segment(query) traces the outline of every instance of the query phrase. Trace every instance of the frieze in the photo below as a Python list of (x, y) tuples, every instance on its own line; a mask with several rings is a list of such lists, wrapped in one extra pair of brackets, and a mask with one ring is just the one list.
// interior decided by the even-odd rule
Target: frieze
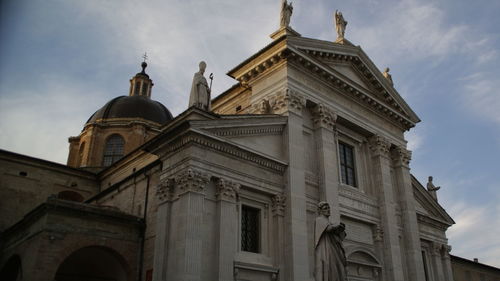
[(235, 182), (221, 178), (219, 178), (216, 183), (216, 196), (217, 200), (222, 200), (234, 202), (237, 200), (238, 195), (240, 188), (241, 185)]
[(178, 189), (178, 195), (187, 192), (194, 192), (203, 193), (206, 186), (209, 182), (210, 178), (210, 175), (206, 173), (192, 168), (188, 168), (180, 173), (175, 177), (175, 182)]
[(223, 128), (209, 129), (208, 131), (213, 134), (219, 136), (248, 136), (271, 135), (281, 135), (283, 131), (283, 125), (272, 125), (274, 126), (259, 127), (227, 128)]

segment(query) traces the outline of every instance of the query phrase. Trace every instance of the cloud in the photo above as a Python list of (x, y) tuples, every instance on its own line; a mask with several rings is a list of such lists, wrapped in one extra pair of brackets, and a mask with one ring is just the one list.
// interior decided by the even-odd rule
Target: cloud
[(471, 112), (488, 120), (492, 120), (500, 125), (500, 79), (497, 75), (493, 75), (487, 72), (477, 72), (461, 80), (463, 84), (464, 91), (461, 93), (462, 105)]
[[(375, 61), (382, 62), (386, 64), (394, 64), (403, 61), (417, 61), (430, 58), (439, 59), (458, 54), (465, 54), (472, 57), (475, 61), (480, 63), (497, 56), (486, 35), (479, 32), (474, 32), (473, 27), (463, 24), (451, 24), (447, 22), (447, 14), (434, 3), (412, 0), (404, 0), (393, 6), (387, 6), (385, 12), (375, 19), (375, 24), (367, 24), (362, 22), (361, 25), (354, 23), (349, 33), (354, 42), (358, 43), (371, 54)], [(480, 55), (476, 52), (478, 47), (486, 48)]]

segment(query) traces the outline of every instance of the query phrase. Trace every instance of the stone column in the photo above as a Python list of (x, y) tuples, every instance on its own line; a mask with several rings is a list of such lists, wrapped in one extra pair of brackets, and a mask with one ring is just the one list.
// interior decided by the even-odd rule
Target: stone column
[(411, 151), (405, 150), (407, 149), (398, 145), (392, 152), (392, 157), (394, 165), (394, 171), (397, 179), (396, 186), (399, 191), (399, 200), (401, 207), (403, 230), (403, 239), (405, 242), (406, 261), (409, 279), (414, 281), (425, 280), (425, 275), (421, 251), (420, 234), (418, 226), (415, 204), (415, 199), (413, 195), (413, 187), (412, 187), (409, 163), (411, 159)]
[(174, 179), (165, 179), (158, 184), (156, 193), (158, 201), (157, 215), (156, 220), (156, 230), (154, 254), (153, 277), (153, 281), (165, 281), (167, 272), (167, 258), (170, 218), (172, 201), (174, 197)]
[(394, 199), (394, 192), (392, 184), (390, 161), (389, 153), (390, 143), (382, 136), (376, 135), (370, 138), (369, 145), (372, 152), (372, 169), (374, 177), (374, 183), (379, 192), (379, 197), (381, 221), (384, 243), (384, 265), (386, 281), (397, 281), (404, 280), (403, 266), (402, 264), (398, 230), (397, 226), (396, 211)]
[(217, 212), (218, 224), (217, 257), (218, 258), (217, 265), (217, 280), (222, 281), (233, 281), (234, 279), (233, 271), (234, 257), (238, 249), (238, 228), (237, 205), (236, 203), (240, 185), (231, 181), (225, 180), (221, 178), (217, 181), (216, 186)]
[(273, 253), (275, 266), (279, 268), (280, 272), (279, 276), (279, 280), (282, 281), (286, 280), (284, 274), (281, 273), (285, 266), (285, 253), (283, 245), (285, 240), (284, 225), (284, 218), (286, 202), (286, 197), (282, 194), (278, 194), (272, 197), (273, 230), (274, 234), (272, 238), (274, 241), (271, 243), (274, 245), (273, 249)]
[(444, 280), (448, 281), (452, 281), (454, 280), (453, 275), (451, 263), (450, 254), (452, 247), (449, 245), (443, 245), (442, 250), (443, 256), (442, 254), (443, 265), (443, 269), (445, 278)]
[(203, 252), (203, 223), (205, 196), (204, 192), (210, 178), (208, 174), (192, 168), (188, 168), (180, 172), (175, 179), (176, 191), (178, 198), (172, 205), (172, 212), (176, 214), (172, 218), (171, 228), (176, 230), (172, 231), (169, 240), (169, 258), (167, 273), (168, 280), (183, 281), (201, 281), (202, 261), (202, 257), (207, 254)]
[(339, 193), (339, 183), (340, 183), (338, 166), (339, 162), (336, 143), (335, 130), (336, 114), (327, 108), (322, 104), (318, 104), (313, 111), (313, 120), (315, 128), (314, 132), (316, 143), (318, 164), (319, 184), (319, 194), (320, 201), (325, 201), (329, 203), (331, 210), (331, 216), (330, 218), (334, 224), (338, 224), (340, 220)]
[(445, 280), (444, 277), (443, 267), (441, 254), (442, 246), (441, 244), (437, 243), (433, 242), (435, 243), (432, 243), (432, 247), (431, 251), (434, 276), (436, 281), (441, 280)]
[(309, 279), (309, 270), (307, 228), (306, 202), (305, 185), (304, 160), (304, 144), (302, 111), (305, 106), (305, 98), (287, 88), (285, 92), (276, 102), (274, 112), (280, 112), (279, 107), (288, 115), (288, 122), (285, 137), (286, 153), (288, 160), (288, 167), (285, 176), (285, 195), (288, 199), (288, 203), (285, 209), (285, 245), (284, 249), (287, 254), (285, 264), (285, 280), (290, 281), (301, 281)]

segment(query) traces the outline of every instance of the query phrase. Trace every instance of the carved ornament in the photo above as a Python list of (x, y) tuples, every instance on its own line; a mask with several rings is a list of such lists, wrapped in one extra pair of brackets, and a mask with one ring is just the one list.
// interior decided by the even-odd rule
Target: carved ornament
[(162, 181), (158, 184), (156, 194), (160, 202), (166, 201), (170, 201), (174, 199), (175, 189), (175, 183), (174, 179), (167, 179)]
[(205, 186), (209, 183), (210, 177), (208, 174), (198, 170), (189, 168), (180, 173), (175, 179), (177, 186), (178, 190), (178, 194), (189, 192), (194, 192), (203, 193)]
[(275, 215), (284, 216), (284, 213), (286, 205), (286, 197), (283, 193), (279, 193), (272, 197), (272, 210)]
[(412, 152), (401, 146), (398, 146), (393, 150), (392, 155), (393, 159), (396, 163), (400, 163), (406, 166), (408, 166), (410, 162), (412, 154)]
[(217, 200), (222, 200), (234, 202), (236, 201), (240, 187), (240, 184), (227, 180), (221, 178), (217, 181), (216, 186), (216, 194)]
[(313, 110), (313, 121), (315, 125), (319, 127), (330, 128), (334, 128), (336, 121), (337, 117), (336, 113), (331, 110), (324, 105), (322, 104), (318, 104)]
[(273, 102), (272, 107), (273, 112), (280, 112), (287, 111), (282, 109), (288, 109), (289, 111), (293, 111), (297, 113), (301, 113), (302, 109), (306, 106), (306, 99), (301, 95), (294, 91), (290, 89), (286, 89), (284, 92), (277, 95)]
[(369, 140), (369, 146), (372, 151), (376, 156), (387, 155), (389, 151), (390, 147), (390, 142), (385, 138), (379, 135), (373, 135)]

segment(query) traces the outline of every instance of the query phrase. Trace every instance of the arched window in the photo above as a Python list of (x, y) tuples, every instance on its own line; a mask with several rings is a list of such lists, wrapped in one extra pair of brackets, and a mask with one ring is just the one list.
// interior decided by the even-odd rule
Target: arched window
[(22, 269), (21, 260), (19, 256), (18, 255), (14, 255), (3, 265), (1, 270), (0, 271), (0, 280), (9, 281), (15, 281), (22, 280)]
[(62, 191), (58, 193), (57, 197), (60, 199), (71, 201), (79, 202), (83, 202), (84, 198), (82, 195), (74, 191), (70, 191), (69, 190), (65, 191)]
[(102, 162), (105, 167), (109, 166), (120, 159), (123, 156), (124, 152), (124, 145), (125, 143), (124, 138), (117, 134), (114, 134), (107, 139), (104, 151), (103, 158), (103, 162)]

